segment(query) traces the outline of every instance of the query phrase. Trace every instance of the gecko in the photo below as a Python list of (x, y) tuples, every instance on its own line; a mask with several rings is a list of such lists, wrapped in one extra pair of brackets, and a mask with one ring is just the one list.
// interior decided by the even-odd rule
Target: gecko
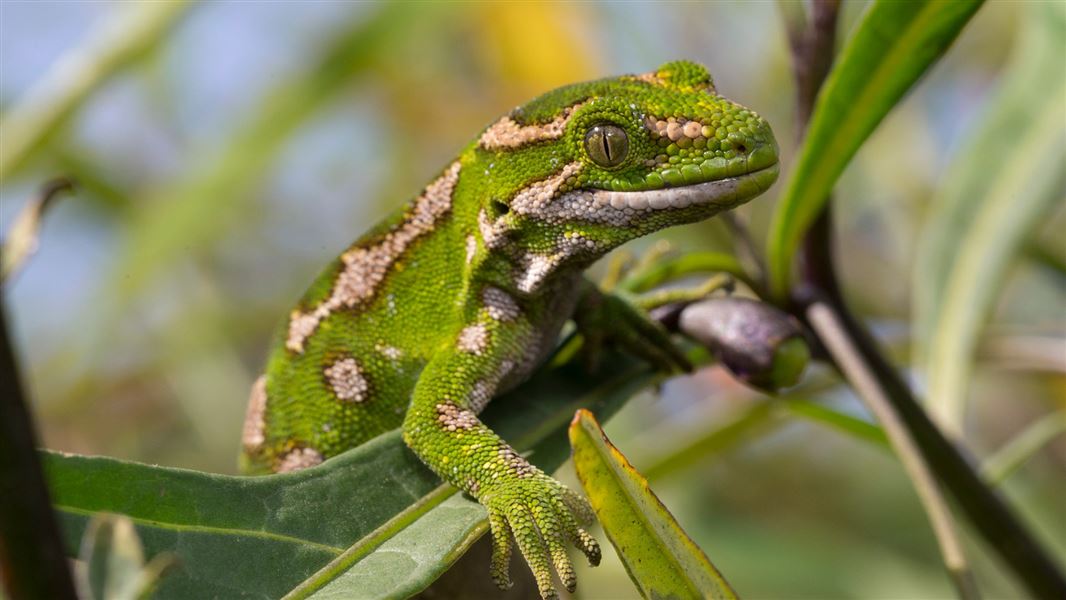
[(241, 470), (248, 473), (282, 473), (310, 467), (385, 432), (401, 427), (403, 441), (432, 471), (486, 507), (493, 544), (489, 575), (506, 590), (512, 546), (516, 545), (533, 572), (542, 598), (556, 597), (551, 571), (573, 592), (577, 580), (566, 548), (572, 543), (595, 565), (602, 555), (595, 539), (583, 528), (593, 517), (588, 501), (530, 463), (477, 418), (493, 397), (525, 380), (555, 347), (562, 328), (571, 318), (589, 339), (608, 340), (666, 370), (682, 370), (688, 365), (666, 330), (633, 303), (598, 289), (583, 273), (593, 262), (621, 244), (664, 228), (703, 220), (744, 203), (768, 189), (778, 176), (778, 148), (768, 123), (755, 112), (718, 95), (709, 71), (697, 63), (676, 60), (649, 72), (568, 85), (543, 94), (493, 122), (410, 201), (362, 236), (327, 266), (280, 325), (263, 373), (253, 384), (242, 434)]

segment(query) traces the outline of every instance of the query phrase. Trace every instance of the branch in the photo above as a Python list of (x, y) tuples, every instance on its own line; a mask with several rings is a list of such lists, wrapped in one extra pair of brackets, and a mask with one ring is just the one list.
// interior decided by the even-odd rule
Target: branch
[(834, 316), (835, 325), (850, 342), (851, 359), (861, 363), (871, 385), (875, 385), (913, 441), (924, 460), (951, 494), (977, 531), (1037, 598), (1066, 598), (1066, 582), (1057, 566), (1026, 529), (998, 494), (984, 483), (961, 453), (932, 422), (905, 382), (880, 351), (871, 335), (850, 313), (821, 299), (812, 298), (808, 305), (820, 304), (829, 307)]
[(968, 565), (949, 507), (944, 499), (937, 481), (907, 428), (879, 383), (869, 364), (864, 361), (834, 310), (825, 302), (814, 302), (807, 307), (807, 318), (810, 325), (820, 338), (845, 376), (878, 420), (909, 477), (929, 518), (945, 564), (962, 598), (979, 598), (973, 575)]
[(77, 598), (37, 451), (37, 441), (31, 415), (24, 399), (13, 349), (8, 336), (2, 302), (0, 297), (0, 576), (4, 587), (11, 598), (45, 598), (61, 600)]

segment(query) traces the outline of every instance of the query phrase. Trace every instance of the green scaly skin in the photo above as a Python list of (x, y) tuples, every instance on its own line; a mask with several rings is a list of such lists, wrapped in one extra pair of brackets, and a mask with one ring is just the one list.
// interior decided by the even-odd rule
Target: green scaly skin
[(244, 429), (242, 467), (252, 473), (282, 472), (309, 467), (399, 426), (410, 448), (443, 479), (472, 496), (487, 508), (494, 544), (491, 574), (501, 587), (509, 586), (507, 572), (512, 536), (536, 577), (542, 596), (553, 598), (552, 567), (570, 591), (576, 582), (565, 544), (576, 544), (594, 565), (601, 555), (596, 541), (578, 525), (593, 518), (587, 502), (523, 459), (476, 417), (490, 398), (524, 380), (553, 347), (566, 319), (575, 318), (593, 340), (612, 339), (667, 369), (686, 365), (662, 328), (619, 297), (602, 294), (583, 278), (582, 270), (619, 244), (665, 227), (701, 220), (745, 202), (767, 189), (777, 177), (777, 148), (768, 124), (755, 113), (718, 95), (704, 67), (684, 61), (665, 64), (653, 73), (574, 84), (546, 93), (492, 124), (414, 200), (356, 242), (321, 274), (280, 328), (264, 374), (254, 385)]

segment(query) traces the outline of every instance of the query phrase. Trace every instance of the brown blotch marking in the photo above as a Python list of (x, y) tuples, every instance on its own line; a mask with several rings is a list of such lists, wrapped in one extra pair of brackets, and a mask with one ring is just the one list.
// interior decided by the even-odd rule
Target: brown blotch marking
[(438, 421), (445, 430), (452, 432), (459, 430), (468, 430), (474, 428), (479, 423), (475, 414), (469, 410), (461, 408), (452, 402), (446, 401), (437, 404), (435, 408), (438, 416)]
[(666, 81), (658, 76), (657, 72), (650, 72), (632, 76), (633, 79), (657, 86), (662, 86), (666, 85)]
[(518, 192), (510, 203), (511, 209), (518, 213), (534, 215), (540, 214), (565, 184), (574, 182), (576, 177), (580, 172), (583, 166), (579, 160), (564, 165), (559, 172), (543, 180), (532, 183)]
[(583, 103), (579, 103), (572, 106), (564, 108), (562, 113), (546, 124), (534, 125), (521, 125), (508, 116), (504, 116), (488, 128), (482, 135), (479, 140), (480, 147), (486, 150), (516, 149), (528, 144), (549, 140), (557, 139), (562, 136), (571, 117)]
[(487, 286), (482, 293), (482, 300), (490, 318), (497, 321), (508, 322), (517, 319), (520, 314), (520, 309), (513, 297), (509, 294), (501, 289), (493, 286)]
[(506, 240), (507, 231), (506, 226), (501, 219), (495, 222), (491, 221), (485, 210), (481, 209), (478, 215), (478, 227), (484, 244), (486, 249), (491, 250), (501, 247)]
[(278, 473), (285, 473), (299, 470), (315, 466), (322, 463), (324, 459), (322, 454), (311, 448), (305, 447), (298, 447), (283, 455), (277, 465), (275, 471)]
[(519, 262), (522, 269), (516, 280), (516, 286), (520, 291), (529, 293), (537, 289), (557, 267), (561, 259), (558, 255), (545, 255), (530, 253), (526, 253), (519, 258)]
[(293, 352), (303, 352), (305, 341), (315, 330), (321, 321), (340, 308), (354, 308), (369, 301), (385, 279), (394, 263), (416, 239), (432, 231), (437, 221), (450, 211), (453, 191), (458, 180), (461, 166), (459, 162), (455, 162), (438, 178), (426, 187), (400, 225), (386, 234), (380, 242), (368, 247), (355, 247), (345, 252), (341, 257), (344, 267), (334, 283), (332, 292), (329, 298), (307, 313), (295, 309), (291, 314), (286, 347)]
[(481, 355), (488, 347), (489, 337), (488, 331), (484, 324), (478, 323), (466, 327), (460, 332), (457, 344), (457, 347), (462, 351), (477, 355)]
[(716, 139), (715, 130), (711, 125), (694, 120), (688, 120), (684, 118), (669, 117), (662, 119), (652, 115), (647, 115), (644, 119), (644, 127), (655, 136), (667, 138), (672, 142), (677, 142), (682, 139), (695, 140), (699, 139), (710, 140)]
[(502, 442), (498, 449), (497, 454), (503, 464), (513, 473), (519, 478), (525, 478), (534, 475), (537, 469), (534, 467), (520, 455), (509, 446)]
[(251, 452), (261, 447), (265, 440), (265, 414), (267, 401), (266, 380), (265, 375), (261, 375), (254, 383), (251, 390), (242, 431), (242, 444), (245, 450)]
[(356, 360), (351, 357), (346, 357), (335, 362), (323, 371), (335, 395), (339, 399), (350, 402), (361, 403), (368, 399), (369, 386)]
[(465, 240), (466, 262), (468, 265), (472, 262), (477, 250), (477, 240), (473, 234), (467, 236)]

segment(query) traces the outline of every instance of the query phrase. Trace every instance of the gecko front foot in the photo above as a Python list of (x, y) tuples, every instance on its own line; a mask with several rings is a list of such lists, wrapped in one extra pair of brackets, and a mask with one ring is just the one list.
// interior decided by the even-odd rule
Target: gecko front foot
[(601, 292), (594, 284), (587, 282), (574, 315), (575, 321), (586, 342), (583, 349), (586, 366), (591, 370), (596, 370), (604, 343), (609, 343), (649, 363), (663, 372), (689, 372), (693, 368), (685, 355), (671, 340), (669, 332), (661, 325), (648, 317), (645, 311), (622, 295)]
[(498, 488), (482, 494), (479, 500), (488, 510), (493, 544), (491, 575), (500, 589), (508, 589), (511, 584), (508, 573), (513, 537), (534, 575), (542, 599), (557, 598), (557, 593), (552, 584), (551, 570), (553, 566), (567, 590), (573, 592), (576, 587), (576, 576), (565, 547), (568, 542), (578, 547), (586, 555), (591, 565), (598, 565), (601, 557), (600, 547), (593, 537), (580, 527), (579, 523), (590, 523), (594, 517), (591, 508), (584, 498), (543, 473), (535, 472), (519, 479), (512, 479), (500, 484)]

